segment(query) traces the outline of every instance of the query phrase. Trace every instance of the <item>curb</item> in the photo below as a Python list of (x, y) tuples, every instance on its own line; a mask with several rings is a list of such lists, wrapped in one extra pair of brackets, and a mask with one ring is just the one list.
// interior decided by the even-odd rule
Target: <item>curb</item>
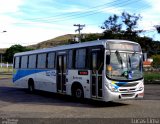
[(0, 80), (10, 79), (12, 78), (0, 78)]
[(160, 84), (160, 80), (152, 80), (154, 81), (151, 80), (149, 81), (144, 81), (144, 84)]

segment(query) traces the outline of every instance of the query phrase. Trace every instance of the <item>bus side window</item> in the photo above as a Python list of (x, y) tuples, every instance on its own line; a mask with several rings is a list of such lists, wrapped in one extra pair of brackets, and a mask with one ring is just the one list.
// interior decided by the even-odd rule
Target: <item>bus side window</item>
[(93, 53), (92, 56), (92, 68), (93, 70), (97, 70), (97, 57), (96, 53)]
[(75, 63), (75, 68), (78, 69), (85, 69), (86, 67), (86, 49), (84, 48), (82, 49), (78, 49), (76, 50)]
[(21, 68), (25, 69), (26, 67), (27, 69), (28, 61), (28, 56), (22, 56), (21, 59)]
[(97, 49), (92, 49), (92, 54), (91, 58), (92, 56), (91, 66), (92, 70), (97, 70), (99, 74), (103, 74), (102, 73), (104, 62), (104, 50), (103, 50), (100, 48), (95, 48)]
[(53, 68), (51, 69), (55, 68), (55, 52), (50, 52), (52, 53), (48, 53), (47, 62), (47, 68), (51, 68), (49, 69)]
[(69, 50), (68, 53), (68, 67), (69, 69), (73, 68), (73, 60), (74, 62), (73, 57), (74, 59), (73, 54), (73, 50)]
[(29, 58), (29, 63), (28, 67), (33, 69), (36, 68), (36, 63), (37, 55), (30, 55)]
[(38, 54), (38, 57), (37, 68), (46, 68), (46, 55), (47, 57), (46, 53), (41, 53), (43, 54)]
[(15, 67), (16, 69), (20, 68), (20, 57), (15, 57)]

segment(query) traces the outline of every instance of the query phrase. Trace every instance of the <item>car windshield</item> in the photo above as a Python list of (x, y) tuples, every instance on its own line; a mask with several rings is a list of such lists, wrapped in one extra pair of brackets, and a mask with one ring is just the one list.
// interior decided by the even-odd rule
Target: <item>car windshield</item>
[(141, 54), (138, 54), (134, 52), (135, 53), (126, 53), (117, 51), (115, 52), (111, 52), (110, 57), (110, 61), (108, 65), (106, 62), (107, 66), (107, 73), (106, 73), (109, 78), (117, 80), (134, 80), (142, 78), (142, 61)]

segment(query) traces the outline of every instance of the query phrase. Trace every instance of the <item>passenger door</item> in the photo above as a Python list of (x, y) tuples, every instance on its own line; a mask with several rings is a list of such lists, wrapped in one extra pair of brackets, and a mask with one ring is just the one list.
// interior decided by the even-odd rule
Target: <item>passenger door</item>
[(67, 62), (66, 55), (58, 55), (57, 58), (57, 92), (62, 93), (66, 93), (66, 68)]
[(103, 64), (104, 56), (102, 51), (100, 50), (102, 49), (92, 49), (91, 56), (91, 94), (92, 98), (101, 98), (102, 96), (102, 76)]

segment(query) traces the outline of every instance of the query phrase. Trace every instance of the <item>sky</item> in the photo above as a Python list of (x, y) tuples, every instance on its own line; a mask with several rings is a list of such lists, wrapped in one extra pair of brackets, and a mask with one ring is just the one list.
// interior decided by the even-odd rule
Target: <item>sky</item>
[(72, 25), (77, 24), (86, 24), (81, 33), (100, 33), (104, 31), (100, 28), (105, 20), (110, 16), (114, 14), (120, 15), (123, 11), (133, 14), (140, 14), (142, 18), (141, 19), (138, 24), (138, 29), (146, 30), (146, 32), (141, 34), (143, 36), (147, 36), (159, 41), (160, 41), (160, 34), (157, 33), (154, 27), (156, 25), (160, 25), (160, 0), (0, 0), (0, 48), (8, 48), (13, 45), (18, 44), (25, 46), (35, 44), (47, 40), (63, 35), (68, 34), (74, 34), (79, 32), (74, 31), (78, 28)]

